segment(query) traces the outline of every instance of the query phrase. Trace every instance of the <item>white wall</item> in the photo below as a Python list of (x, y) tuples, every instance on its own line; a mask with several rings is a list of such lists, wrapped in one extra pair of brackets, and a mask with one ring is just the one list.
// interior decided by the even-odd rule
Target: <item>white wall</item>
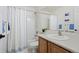
[(74, 21), (76, 25), (76, 27), (79, 31), (79, 7), (74, 7), (74, 18), (75, 20)]
[(39, 32), (42, 32), (42, 29), (47, 28), (48, 28), (48, 24), (49, 16), (50, 15), (44, 14), (37, 13), (37, 17), (36, 15), (37, 19), (36, 17), (37, 25), (36, 23), (37, 27), (37, 31)]
[(28, 42), (36, 41), (35, 40), (36, 30), (35, 23), (35, 19), (36, 21), (35, 16), (36, 15), (32, 12), (26, 12), (28, 13), (27, 18), (27, 36), (28, 34), (27, 39), (29, 39)]
[(58, 28), (58, 21), (57, 16), (53, 15), (51, 15), (49, 19), (49, 29), (52, 30), (57, 30)]
[(57, 15), (58, 19), (58, 24), (63, 24), (63, 30), (64, 29), (69, 29), (66, 27), (64, 27), (64, 24), (66, 24), (66, 22), (64, 22), (64, 21), (66, 17), (65, 18), (65, 13), (69, 12), (67, 13), (69, 13), (69, 17), (70, 21), (68, 23), (67, 21), (68, 24), (73, 23), (77, 24), (76, 25), (75, 28), (79, 29), (79, 7), (75, 7), (71, 6), (72, 7), (64, 6), (62, 7), (61, 7), (53, 12), (54, 15)]

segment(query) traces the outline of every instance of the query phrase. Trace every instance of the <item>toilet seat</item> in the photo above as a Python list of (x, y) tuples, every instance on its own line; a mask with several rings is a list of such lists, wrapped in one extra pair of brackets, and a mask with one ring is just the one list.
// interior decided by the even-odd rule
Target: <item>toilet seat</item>
[(38, 46), (38, 41), (34, 41), (30, 43), (30, 46), (34, 47)]

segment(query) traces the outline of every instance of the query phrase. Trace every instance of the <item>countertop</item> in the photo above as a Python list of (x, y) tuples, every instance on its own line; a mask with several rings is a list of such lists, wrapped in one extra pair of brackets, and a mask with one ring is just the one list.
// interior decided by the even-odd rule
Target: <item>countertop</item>
[[(56, 44), (69, 50), (73, 52), (79, 53), (79, 45), (78, 47), (79, 43), (79, 33), (74, 33), (66, 32), (62, 32), (62, 34), (68, 36), (70, 38), (67, 40), (61, 40), (51, 39), (51, 38), (46, 36), (46, 34), (51, 34), (49, 33), (41, 33), (37, 35), (39, 36), (46, 39), (47, 40)], [(52, 34), (56, 34), (58, 32), (52, 32)]]

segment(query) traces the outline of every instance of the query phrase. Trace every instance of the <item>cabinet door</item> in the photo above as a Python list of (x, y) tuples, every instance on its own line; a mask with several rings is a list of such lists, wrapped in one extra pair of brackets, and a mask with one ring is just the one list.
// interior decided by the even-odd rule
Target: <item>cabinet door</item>
[(48, 43), (48, 53), (68, 53), (70, 52), (65, 49), (53, 43), (49, 42)]
[(54, 44), (50, 42), (48, 42), (48, 53), (54, 53)]
[(56, 45), (54, 45), (54, 52), (57, 53), (70, 53), (68, 51), (63, 48)]
[(43, 39), (44, 38), (39, 37), (39, 43), (38, 50), (39, 48), (38, 52), (41, 53), (47, 53), (47, 40)]

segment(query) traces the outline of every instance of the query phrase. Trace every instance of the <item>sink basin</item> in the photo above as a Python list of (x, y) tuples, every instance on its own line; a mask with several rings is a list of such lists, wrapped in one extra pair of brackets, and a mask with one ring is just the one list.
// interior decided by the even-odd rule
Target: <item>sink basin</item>
[(69, 37), (64, 35), (60, 36), (57, 34), (47, 34), (46, 36), (49, 38), (59, 40), (68, 40), (69, 38)]

